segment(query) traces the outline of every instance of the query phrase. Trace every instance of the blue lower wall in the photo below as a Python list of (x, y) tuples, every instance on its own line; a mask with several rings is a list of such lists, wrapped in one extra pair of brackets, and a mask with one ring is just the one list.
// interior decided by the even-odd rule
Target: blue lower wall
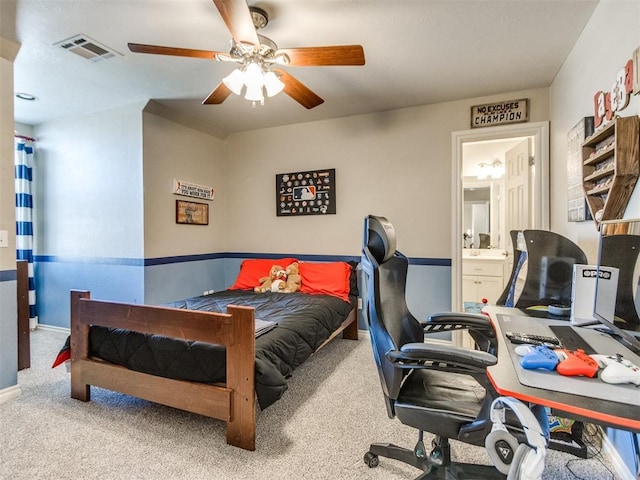
[(225, 276), (227, 260), (223, 258), (214, 258), (177, 262), (156, 263), (144, 267), (144, 287), (146, 304), (155, 305), (175, 300), (197, 296), (209, 290), (219, 291), (227, 288), (227, 282)]
[(0, 391), (6, 388), (15, 386), (17, 383), (17, 323), (17, 274), (16, 270), (9, 270), (7, 271), (0, 271)]
[[(606, 430), (607, 436), (614, 446), (618, 454), (623, 460), (631, 473), (635, 475), (639, 468), (639, 463), (640, 459), (637, 457), (638, 453), (634, 452), (633, 441), (633, 433), (626, 431), (609, 428)], [(637, 441), (640, 442), (640, 434), (637, 434)]]
[(70, 324), (70, 290), (87, 290), (91, 292), (91, 296), (96, 299), (140, 304), (144, 303), (144, 273), (143, 262), (132, 259), (108, 259), (96, 258), (74, 259), (55, 257), (35, 257), (34, 268), (36, 283), (36, 294), (39, 323), (53, 326), (69, 328)]
[[(224, 253), (148, 259), (76, 259), (47, 256), (35, 256), (35, 268), (39, 323), (49, 325), (68, 328), (70, 311), (69, 300), (69, 290), (89, 290), (93, 298), (122, 302), (154, 305), (183, 298), (197, 296), (208, 290), (218, 291), (227, 289), (234, 283), (242, 261), (247, 258), (271, 258), (294, 257), (302, 261), (358, 261), (360, 257), (348, 256), (304, 255), (288, 254), (252, 254), (228, 252)], [(407, 303), (413, 314), (421, 319), (433, 312), (451, 310), (451, 268), (449, 259), (410, 258), (407, 291)], [(366, 325), (360, 320), (360, 328), (366, 329)]]

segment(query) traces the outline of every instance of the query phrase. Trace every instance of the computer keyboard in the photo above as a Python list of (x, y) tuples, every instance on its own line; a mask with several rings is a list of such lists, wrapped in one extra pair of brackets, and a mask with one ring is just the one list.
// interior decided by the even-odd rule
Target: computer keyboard
[(549, 327), (553, 332), (556, 337), (560, 340), (562, 347), (568, 350), (576, 350), (580, 349), (589, 355), (597, 352), (570, 326), (554, 325)]

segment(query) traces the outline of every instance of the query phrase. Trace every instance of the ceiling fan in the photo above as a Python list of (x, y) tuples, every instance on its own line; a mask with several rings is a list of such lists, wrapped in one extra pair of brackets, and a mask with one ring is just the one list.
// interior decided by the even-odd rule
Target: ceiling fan
[(213, 0), (232, 37), (230, 51), (226, 53), (222, 52), (131, 43), (127, 45), (132, 52), (210, 59), (238, 63), (239, 67), (226, 77), (221, 82), (202, 103), (207, 104), (220, 104), (232, 93), (240, 95), (244, 89), (246, 99), (255, 102), (264, 103), (264, 92), (269, 96), (273, 96), (282, 91), (308, 109), (314, 108), (325, 101), (281, 67), (279, 66), (336, 66), (365, 65), (364, 49), (359, 45), (326, 46), (279, 49), (271, 39), (258, 34), (257, 30), (267, 25), (268, 16), (265, 10), (254, 6), (249, 7), (245, 0)]

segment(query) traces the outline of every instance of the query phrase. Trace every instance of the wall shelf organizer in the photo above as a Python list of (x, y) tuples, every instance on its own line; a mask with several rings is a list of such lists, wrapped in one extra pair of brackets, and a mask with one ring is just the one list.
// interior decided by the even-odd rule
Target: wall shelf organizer
[(582, 146), (583, 172), (583, 186), (587, 202), (593, 218), (598, 229), (601, 221), (622, 218), (640, 173), (640, 119), (636, 116), (630, 117), (617, 117), (585, 140)]

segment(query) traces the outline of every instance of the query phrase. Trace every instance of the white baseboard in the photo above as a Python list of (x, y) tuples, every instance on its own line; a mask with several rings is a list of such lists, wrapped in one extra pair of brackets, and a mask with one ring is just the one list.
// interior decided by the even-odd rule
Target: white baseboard
[(608, 459), (612, 466), (617, 477), (621, 480), (637, 480), (636, 475), (630, 471), (628, 467), (618, 453), (611, 441), (603, 431), (602, 434), (602, 454)]
[(70, 334), (70, 328), (54, 326), (43, 324), (39, 324), (38, 322), (36, 329), (55, 331)]
[(16, 398), (22, 394), (22, 388), (18, 385), (13, 385), (15, 386), (8, 387), (4, 389), (0, 390), (0, 404), (4, 403)]

